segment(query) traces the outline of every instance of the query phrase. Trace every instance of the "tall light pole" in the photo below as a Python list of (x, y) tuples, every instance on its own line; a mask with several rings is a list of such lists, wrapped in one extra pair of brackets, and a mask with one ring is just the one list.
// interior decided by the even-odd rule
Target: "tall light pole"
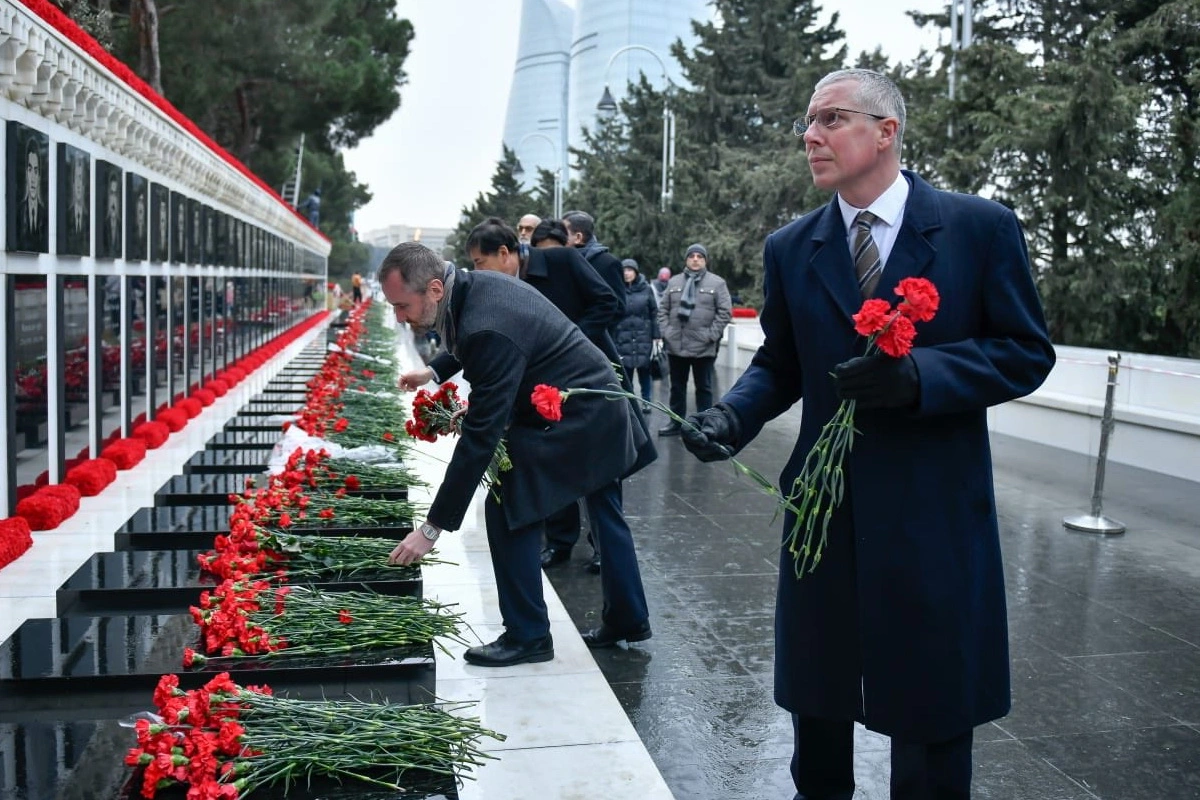
[(675, 114), (670, 108), (670, 94), (671, 82), (663, 59), (652, 48), (635, 44), (621, 47), (611, 55), (605, 70), (605, 87), (601, 98), (597, 105), (597, 110), (607, 116), (617, 113), (617, 105), (609, 88), (609, 75), (616, 58), (626, 52), (636, 50), (647, 53), (655, 58), (663, 72), (664, 86), (661, 200), (661, 210), (665, 212), (673, 195), (673, 170), (675, 155)]
[[(959, 50), (969, 47), (972, 43), (973, 35), (973, 0), (951, 0), (950, 9), (951, 59), (948, 72), (949, 84), (948, 96), (951, 101), (955, 100), (957, 71), (957, 54)], [(948, 135), (953, 136), (953, 122), (949, 122), (948, 127)], [(961, 13), (959, 7), (960, 1), (962, 5)]]
[[(554, 141), (547, 135), (539, 132), (533, 132), (526, 135), (519, 141), (514, 149), (518, 151), (525, 142), (533, 138), (539, 138), (545, 141), (551, 146), (555, 161), (553, 200), (553, 214), (555, 219), (562, 219), (562, 170), (559, 159), (558, 148)], [(514, 170), (514, 176), (519, 178), (525, 173), (518, 156), (517, 166)]]

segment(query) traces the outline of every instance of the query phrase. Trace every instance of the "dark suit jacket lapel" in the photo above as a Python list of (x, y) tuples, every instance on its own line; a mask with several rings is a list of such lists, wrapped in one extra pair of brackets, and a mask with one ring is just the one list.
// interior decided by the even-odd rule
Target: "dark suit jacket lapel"
[(937, 251), (927, 237), (929, 232), (941, 227), (940, 215), (934, 191), (924, 180), (907, 171), (902, 172), (910, 183), (910, 193), (907, 200), (901, 226), (873, 296), (895, 302), (894, 290), (901, 279), (920, 276), (933, 262)]
[(814, 235), (814, 248), (811, 263), (813, 269), (848, 321), (858, 311), (862, 303), (847, 242), (847, 235), (843, 220), (835, 197), (825, 208)]

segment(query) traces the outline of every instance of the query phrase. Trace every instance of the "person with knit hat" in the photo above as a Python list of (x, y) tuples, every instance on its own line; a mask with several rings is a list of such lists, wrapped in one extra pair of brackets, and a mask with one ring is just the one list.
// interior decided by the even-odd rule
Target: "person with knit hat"
[[(671, 277), (658, 308), (658, 324), (670, 366), (670, 408), (679, 418), (687, 415), (686, 395), (689, 372), (694, 383), (695, 405), (697, 413), (712, 406), (714, 365), (719, 343), (732, 316), (732, 302), (725, 280), (708, 271), (708, 254), (704, 244), (696, 243), (687, 248), (685, 255), (685, 268), (681, 274)], [(681, 425), (673, 420), (658, 431), (659, 437), (680, 435)]]

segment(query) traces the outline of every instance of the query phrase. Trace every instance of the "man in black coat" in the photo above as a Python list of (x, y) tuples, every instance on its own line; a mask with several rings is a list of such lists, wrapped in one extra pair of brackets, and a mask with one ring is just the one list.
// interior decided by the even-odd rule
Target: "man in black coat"
[(595, 238), (595, 219), (584, 211), (570, 211), (565, 213), (562, 219), (568, 235), (568, 244), (581, 252), (588, 262), (608, 285), (620, 302), (619, 310), (613, 325), (624, 315), (625, 291), (621, 261)]
[(380, 285), (397, 318), (419, 330), (435, 327), (471, 385), (470, 404), (462, 422), (462, 433), (425, 521), (392, 551), (390, 562), (409, 565), (427, 554), (443, 530), (457, 530), (501, 439), (505, 438), (512, 465), (497, 484), (499, 499), (489, 491), (485, 501), (485, 520), (505, 632), (494, 642), (466, 650), (465, 661), (480, 666), (500, 666), (550, 660), (554, 656), (539, 564), (543, 521), (547, 515), (583, 495), (605, 558), (601, 578), (604, 601), (600, 627), (582, 634), (589, 647), (608, 647), (620, 641), (643, 641), (652, 634), (632, 537), (621, 510), (620, 479), (635, 470), (639, 462), (637, 422), (630, 405), (596, 395), (570, 398), (562, 409), (562, 419), (551, 423), (536, 410), (530, 398), (536, 386), (603, 389), (616, 379), (611, 363), (560, 311), (534, 289), (507, 276), (488, 271), (458, 272), (421, 244), (409, 241), (392, 249), (379, 268)]

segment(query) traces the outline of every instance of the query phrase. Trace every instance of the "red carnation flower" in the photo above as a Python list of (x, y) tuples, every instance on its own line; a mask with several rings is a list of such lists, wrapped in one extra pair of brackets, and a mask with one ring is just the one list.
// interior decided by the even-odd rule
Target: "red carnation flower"
[(339, 622), (346, 625), (351, 624), (353, 618), (349, 611), (345, 609), (341, 609), (338, 613)]
[(133, 429), (131, 436), (142, 440), (148, 449), (156, 449), (166, 442), (171, 432), (168, 425), (160, 421), (144, 422)]
[(876, 339), (875, 343), (881, 351), (893, 357), (898, 358), (908, 354), (911, 350), (916, 331), (912, 320), (907, 317), (897, 315), (890, 324)]
[(895, 294), (903, 298), (903, 302), (899, 305), (898, 310), (901, 314), (915, 322), (923, 322), (933, 319), (939, 306), (940, 300), (939, 294), (933, 283), (926, 279), (920, 278), (903, 278), (895, 289)]
[(59, 484), (43, 487), (38, 493), (39, 495), (56, 497), (62, 500), (65, 504), (68, 510), (68, 516), (73, 515), (79, 508), (81, 496), (80, 490), (75, 486), (68, 484)]
[(216, 397), (215, 393), (208, 389), (201, 388), (194, 391), (192, 395), (203, 407), (211, 406), (215, 401)]
[(23, 516), (16, 516), (11, 518), (0, 520), (0, 568), (14, 561), (31, 547), (33, 543), (30, 524)]
[(173, 407), (165, 410), (156, 415), (156, 420), (166, 425), (170, 432), (177, 432), (183, 429), (187, 425), (188, 418), (185, 412), (178, 408)]
[(105, 448), (101, 453), (101, 458), (106, 458), (113, 462), (119, 470), (126, 470), (131, 468), (142, 461), (146, 454), (146, 444), (143, 440), (136, 438), (125, 438), (117, 441)]
[(34, 495), (19, 501), (16, 508), (16, 514), (25, 519), (33, 530), (51, 530), (59, 526), (69, 515), (67, 503), (62, 499), (53, 495), (46, 495), (39, 492)]
[(530, 400), (540, 415), (551, 421), (560, 421), (562, 417), (562, 393), (558, 388), (544, 384), (539, 384), (534, 389)]
[(187, 415), (188, 419), (194, 418), (200, 414), (202, 410), (202, 405), (198, 400), (193, 397), (187, 397), (177, 403), (175, 407), (180, 409)]
[(862, 305), (858, 313), (853, 316), (856, 332), (861, 335), (869, 337), (878, 333), (883, 329), (892, 313), (890, 302), (880, 299), (867, 299)]

